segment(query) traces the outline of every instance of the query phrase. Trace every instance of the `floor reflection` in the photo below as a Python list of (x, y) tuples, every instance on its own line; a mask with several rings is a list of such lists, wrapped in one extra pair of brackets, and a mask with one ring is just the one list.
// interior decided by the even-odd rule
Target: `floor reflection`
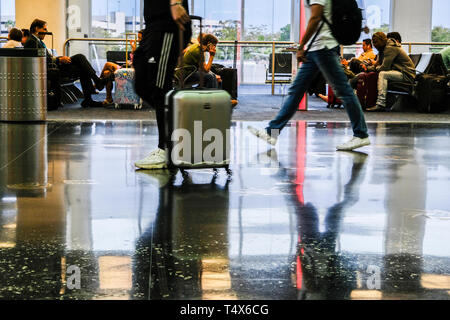
[(450, 283), (449, 214), (448, 189), (450, 178), (450, 130), (446, 125), (420, 124), (370, 124), (373, 146), (354, 153), (335, 152), (333, 147), (346, 138), (349, 128), (347, 124), (295, 122), (281, 135), (279, 145), (272, 149), (247, 134), (247, 123), (236, 122), (232, 129), (232, 181), (222, 172), (215, 176), (212, 170), (199, 170), (173, 176), (163, 172), (135, 172), (132, 163), (156, 147), (156, 126), (152, 123), (112, 122), (89, 123), (0, 124), (0, 299), (276, 299), (449, 299)]

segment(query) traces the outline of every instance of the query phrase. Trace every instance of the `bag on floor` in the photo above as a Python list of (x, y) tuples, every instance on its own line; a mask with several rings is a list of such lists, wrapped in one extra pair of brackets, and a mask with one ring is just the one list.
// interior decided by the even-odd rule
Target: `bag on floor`
[(334, 93), (334, 92), (330, 86), (328, 88), (328, 103), (327, 108), (340, 108), (343, 104), (342, 100), (339, 99)]
[(447, 85), (449, 81), (448, 77), (439, 75), (431, 74), (421, 74), (416, 77), (417, 84), (416, 91), (417, 107), (419, 112), (428, 113), (436, 113), (443, 112), (449, 109), (448, 101), (447, 96)]
[(141, 109), (142, 105), (140, 97), (136, 93), (134, 87), (134, 82), (135, 72), (133, 68), (124, 69), (118, 69), (115, 73), (115, 93), (114, 98), (115, 108), (117, 109), (125, 105), (132, 105), (136, 109)]
[(373, 107), (376, 105), (378, 94), (377, 82), (378, 82), (378, 72), (371, 72), (369, 73), (362, 73), (358, 75), (357, 92), (357, 96), (364, 111), (368, 108)]
[(238, 76), (237, 69), (229, 68), (221, 68), (223, 69), (219, 70), (217, 74), (221, 77), (222, 81), (222, 89), (228, 92), (232, 98), (233, 99), (237, 99), (238, 97)]
[(55, 68), (48, 68), (47, 73), (47, 111), (57, 110), (62, 105), (61, 100), (62, 102), (61, 95), (62, 95), (60, 81), (60, 73), (59, 69)]

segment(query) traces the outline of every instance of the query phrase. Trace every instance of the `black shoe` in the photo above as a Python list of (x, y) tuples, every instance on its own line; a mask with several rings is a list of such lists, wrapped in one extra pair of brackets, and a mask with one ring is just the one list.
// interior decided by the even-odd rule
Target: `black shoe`
[(96, 90), (101, 91), (103, 90), (107, 82), (107, 79), (105, 78), (99, 78), (98, 80), (94, 81), (95, 83), (95, 88)]
[(366, 111), (371, 112), (382, 112), (386, 111), (386, 108), (385, 108), (381, 106), (377, 105), (373, 107), (371, 107), (366, 109)]
[(85, 108), (99, 108), (103, 107), (102, 102), (99, 102), (91, 100), (84, 100), (81, 104), (82, 107)]

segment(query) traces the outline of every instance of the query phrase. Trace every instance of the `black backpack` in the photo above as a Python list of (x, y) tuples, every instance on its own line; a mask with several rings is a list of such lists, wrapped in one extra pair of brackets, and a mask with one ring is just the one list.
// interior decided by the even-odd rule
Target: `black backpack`
[(320, 32), (324, 23), (328, 24), (335, 39), (342, 45), (351, 45), (356, 43), (360, 39), (363, 18), (361, 9), (359, 8), (356, 0), (331, 0), (332, 6), (331, 22), (324, 15), (322, 18), (323, 22), (319, 28), (311, 44), (313, 43)]

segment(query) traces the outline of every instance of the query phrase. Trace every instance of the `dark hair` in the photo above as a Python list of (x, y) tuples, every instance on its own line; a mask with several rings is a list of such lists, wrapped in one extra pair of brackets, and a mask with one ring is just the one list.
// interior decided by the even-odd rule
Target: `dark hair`
[(372, 40), (368, 38), (369, 39), (364, 39), (363, 42), (364, 43), (367, 45), (371, 45), (369, 46), (373, 47)]
[(202, 35), (201, 44), (204, 45), (209, 45), (207, 44), (212, 43), (213, 45), (217, 45), (218, 41), (219, 42), (217, 38), (214, 35), (210, 34), (204, 34)]
[(35, 33), (37, 28), (43, 28), (47, 23), (48, 22), (39, 19), (35, 19), (32, 23), (30, 27), (30, 33), (33, 34)]
[(402, 38), (400, 34), (401, 33), (395, 32), (390, 32), (387, 34), (387, 38), (389, 39), (393, 39), (396, 40), (400, 43), (402, 43)]
[(23, 34), (22, 35), (22, 31), (16, 28), (12, 28), (9, 33), (9, 38), (12, 40), (16, 41), (21, 42)]
[(142, 34), (143, 36), (145, 29), (141, 29), (143, 30), (138, 31), (138, 34)]
[(30, 32), (29, 29), (23, 29), (21, 30), (23, 34), (23, 37), (29, 37), (30, 36)]

